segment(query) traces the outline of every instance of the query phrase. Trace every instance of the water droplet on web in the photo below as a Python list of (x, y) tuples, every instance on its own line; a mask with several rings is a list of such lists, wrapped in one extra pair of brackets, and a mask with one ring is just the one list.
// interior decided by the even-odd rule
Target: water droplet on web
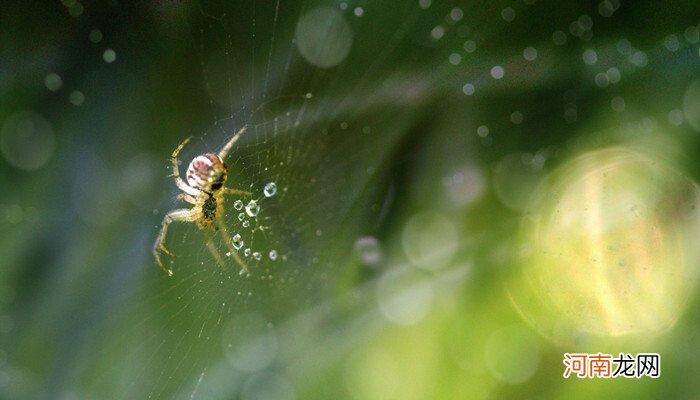
[(245, 219), (245, 213), (242, 212), (238, 214), (238, 217), (239, 221), (244, 221)]
[(243, 247), (244, 243), (244, 242), (241, 237), (240, 234), (236, 234), (233, 236), (232, 243), (233, 245), (236, 250), (240, 250)]
[(240, 200), (236, 200), (233, 205), (234, 209), (239, 211), (243, 209), (243, 202)]
[(264, 190), (264, 195), (267, 197), (271, 197), (275, 195), (277, 190), (277, 187), (275, 182), (270, 182), (265, 185)]
[(259, 212), (260, 211), (260, 207), (255, 200), (251, 200), (246, 206), (245, 209), (247, 214), (252, 217), (256, 216)]
[(276, 250), (271, 250), (269, 253), (269, 258), (272, 260), (276, 260), (278, 256), (278, 254)]
[(259, 252), (254, 252), (253, 254), (253, 258), (257, 260), (260, 260), (262, 256), (261, 255)]
[(244, 251), (244, 256), (246, 256), (247, 257), (251, 255), (251, 250), (250, 248), (246, 248)]
[(232, 253), (231, 252), (227, 252), (226, 255), (228, 257), (230, 257)]
[(249, 220), (245, 220), (244, 222), (243, 220), (242, 226), (246, 228), (250, 226), (250, 222)]

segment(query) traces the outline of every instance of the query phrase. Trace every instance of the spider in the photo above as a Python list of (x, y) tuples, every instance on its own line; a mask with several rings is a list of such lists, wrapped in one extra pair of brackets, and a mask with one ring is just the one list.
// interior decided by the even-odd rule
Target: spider
[(172, 270), (165, 267), (160, 259), (160, 252), (176, 256), (164, 246), (168, 227), (172, 222), (195, 222), (199, 228), (204, 232), (208, 249), (221, 267), (226, 267), (212, 240), (212, 230), (221, 232), (230, 252), (243, 271), (248, 272), (247, 267), (233, 246), (231, 238), (220, 217), (224, 214), (223, 202), (225, 194), (232, 194), (242, 196), (249, 196), (250, 192), (224, 187), (227, 177), (228, 168), (224, 161), (232, 147), (245, 131), (247, 127), (243, 127), (228, 141), (218, 153), (205, 153), (194, 158), (190, 163), (187, 170), (187, 183), (180, 178), (178, 164), (178, 155), (191, 138), (185, 139), (171, 154), (172, 170), (176, 185), (183, 193), (178, 194), (176, 199), (185, 201), (193, 206), (189, 209), (185, 208), (173, 210), (166, 214), (163, 219), (161, 228), (153, 248), (153, 254), (156, 262), (168, 275), (172, 277)]

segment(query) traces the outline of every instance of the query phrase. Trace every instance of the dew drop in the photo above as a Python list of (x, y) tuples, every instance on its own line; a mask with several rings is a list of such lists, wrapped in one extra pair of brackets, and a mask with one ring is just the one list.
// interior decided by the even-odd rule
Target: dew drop
[(260, 211), (260, 207), (255, 200), (251, 200), (246, 206), (245, 209), (247, 214), (252, 217), (256, 216), (259, 212)]
[(243, 220), (242, 226), (246, 228), (248, 228), (250, 226), (250, 222), (249, 220), (245, 220), (244, 222)]
[(236, 234), (233, 236), (232, 243), (233, 245), (236, 250), (240, 250), (243, 247), (244, 243), (244, 242), (241, 237), (240, 234)]
[(275, 195), (277, 190), (277, 187), (275, 182), (270, 182), (265, 185), (264, 190), (264, 195), (267, 197), (271, 197)]
[(269, 253), (269, 258), (272, 260), (276, 260), (278, 256), (278, 255), (277, 251), (273, 249)]
[(250, 248), (246, 248), (244, 251), (244, 256), (246, 256), (247, 257), (251, 255), (251, 250)]
[(255, 252), (252, 254), (254, 259), (259, 260), (263, 257), (262, 256), (261, 253), (257, 252)]
[(244, 221), (245, 219), (245, 213), (242, 212), (238, 214), (238, 217), (239, 221)]
[(236, 200), (233, 205), (234, 209), (239, 211), (243, 209), (243, 202), (240, 200)]

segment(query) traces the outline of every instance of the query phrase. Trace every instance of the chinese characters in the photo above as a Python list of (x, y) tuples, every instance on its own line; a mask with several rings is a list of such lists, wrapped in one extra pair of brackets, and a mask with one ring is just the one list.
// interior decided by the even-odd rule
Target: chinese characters
[(615, 378), (620, 376), (627, 378), (640, 378), (644, 376), (655, 378), (660, 377), (660, 355), (657, 353), (639, 353), (634, 357), (628, 353), (619, 353), (619, 357), (598, 352), (597, 354), (577, 353), (565, 353), (563, 361), (566, 368), (563, 374), (563, 378), (569, 378), (573, 373), (579, 378)]

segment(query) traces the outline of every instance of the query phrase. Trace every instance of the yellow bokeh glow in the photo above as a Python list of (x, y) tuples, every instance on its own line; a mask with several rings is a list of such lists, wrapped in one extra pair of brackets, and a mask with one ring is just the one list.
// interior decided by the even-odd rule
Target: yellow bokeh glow
[(565, 164), (546, 179), (536, 196), (537, 200), (524, 220), (516, 267), (508, 282), (509, 295), (518, 311), (542, 333), (558, 342), (575, 343), (590, 335), (609, 337), (630, 334), (658, 333), (670, 329), (677, 320), (693, 291), (698, 276), (698, 244), (694, 242), (700, 239), (700, 195), (697, 185), (667, 162), (625, 148), (615, 147), (587, 153)]

